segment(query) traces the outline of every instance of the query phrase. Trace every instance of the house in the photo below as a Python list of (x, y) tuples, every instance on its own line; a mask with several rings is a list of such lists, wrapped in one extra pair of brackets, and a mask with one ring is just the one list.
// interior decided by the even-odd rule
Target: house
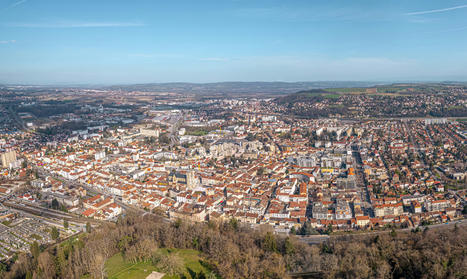
[(374, 213), (376, 217), (382, 217), (390, 215), (394, 215), (397, 216), (402, 214), (403, 212), (403, 208), (402, 203), (398, 203), (396, 204), (386, 204), (374, 205)]
[(370, 219), (369, 216), (357, 216), (356, 218), (355, 216), (356, 224), (356, 225), (360, 227), (364, 227), (368, 225), (370, 223)]
[(411, 208), (413, 213), (421, 213), (422, 211), (422, 207), (420, 203), (417, 201), (415, 200), (411, 202)]

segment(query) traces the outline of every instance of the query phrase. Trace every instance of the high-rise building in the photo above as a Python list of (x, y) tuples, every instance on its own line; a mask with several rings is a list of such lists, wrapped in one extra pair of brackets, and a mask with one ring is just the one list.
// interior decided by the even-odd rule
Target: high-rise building
[(16, 152), (13, 150), (10, 151), (6, 151), (8, 152), (1, 153), (0, 158), (1, 156), (2, 167), (6, 168), (11, 166), (9, 165), (17, 160), (16, 156)]

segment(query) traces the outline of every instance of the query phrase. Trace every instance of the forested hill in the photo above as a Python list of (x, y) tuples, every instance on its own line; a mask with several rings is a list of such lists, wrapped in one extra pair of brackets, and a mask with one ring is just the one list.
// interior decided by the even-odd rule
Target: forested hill
[(312, 90), (307, 90), (301, 91), (291, 94), (285, 96), (281, 96), (275, 99), (275, 103), (276, 102), (280, 104), (286, 104), (300, 102), (309, 102), (318, 101), (322, 100), (326, 98), (332, 98), (337, 97), (339, 96), (335, 93), (328, 90), (322, 89), (310, 89)]
[(341, 88), (312, 89), (274, 98), (276, 112), (308, 118), (330, 117), (359, 119), (366, 118), (393, 117), (467, 117), (467, 108), (464, 104), (467, 93), (467, 88), (461, 84), (456, 85), (450, 84), (393, 84), (393, 85), (369, 87)]
[(105, 264), (108, 260), (116, 255), (122, 255), (124, 260), (130, 263), (144, 262), (148, 265), (162, 260), (168, 266), (176, 266), (173, 261), (165, 261), (157, 251), (161, 249), (191, 249), (199, 252), (205, 265), (216, 274), (218, 278), (288, 278), (295, 273), (310, 273), (325, 278), (464, 278), (467, 274), (467, 231), (465, 225), (451, 226), (407, 232), (381, 232), (380, 234), (350, 235), (344, 239), (331, 237), (331, 241), (318, 245), (310, 246), (300, 241), (297, 237), (278, 235), (268, 232), (266, 228), (255, 230), (243, 226), (234, 219), (224, 223), (191, 223), (180, 221), (169, 223), (163, 222), (152, 216), (128, 216), (114, 224), (107, 224), (90, 233), (44, 250), (37, 249), (31, 252), (33, 256), (22, 253), (1, 277), (8, 278), (105, 278), (108, 271)]

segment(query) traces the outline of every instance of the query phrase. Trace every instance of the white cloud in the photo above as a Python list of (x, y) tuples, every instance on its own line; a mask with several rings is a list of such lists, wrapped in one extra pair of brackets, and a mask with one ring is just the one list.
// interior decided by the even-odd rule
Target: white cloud
[(134, 53), (136, 54), (130, 54), (129, 56), (134, 57), (149, 58), (153, 58), (157, 56), (153, 54), (138, 53)]
[(132, 22), (56, 22), (54, 23), (11, 23), (6, 25), (13, 27), (36, 28), (98, 28), (119, 27), (135, 27), (146, 26), (142, 23)]
[(318, 7), (295, 7), (279, 6), (281, 7), (257, 8), (248, 8), (233, 10), (232, 15), (236, 16), (258, 20), (258, 19), (267, 20), (277, 20), (293, 22), (308, 22), (331, 21), (344, 21), (361, 20), (382, 21), (393, 20), (393, 14), (370, 7), (363, 9), (349, 7), (345, 7), (334, 9), (321, 9)]
[(219, 62), (225, 62), (230, 60), (228, 58), (216, 57), (208, 57), (207, 58), (203, 58), (199, 59), (202, 61)]
[(131, 53), (127, 56), (133, 57), (146, 58), (183, 58), (184, 56), (180, 54), (166, 53)]
[(7, 44), (14, 43), (17, 41), (15, 40), (0, 40), (0, 44)]
[(419, 15), (428, 14), (445, 12), (460, 9), (467, 8), (467, 5), (459, 5), (461, 6), (456, 6), (447, 8), (437, 9), (421, 11), (413, 12), (406, 13), (405, 15), (409, 15), (410, 16), (415, 15)]

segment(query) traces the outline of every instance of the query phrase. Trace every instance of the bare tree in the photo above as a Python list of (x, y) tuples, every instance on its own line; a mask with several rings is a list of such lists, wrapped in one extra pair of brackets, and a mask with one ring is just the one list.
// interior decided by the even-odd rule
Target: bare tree
[(92, 278), (98, 279), (102, 279), (106, 278), (106, 274), (105, 267), (106, 258), (100, 253), (96, 254), (91, 258), (93, 258), (93, 261), (91, 262), (90, 271)]
[(169, 253), (168, 255), (164, 255), (160, 254), (157, 256), (158, 258), (156, 261), (156, 266), (162, 271), (168, 274), (173, 276), (176, 275), (182, 275), (184, 272), (184, 264), (182, 259), (175, 253)]

